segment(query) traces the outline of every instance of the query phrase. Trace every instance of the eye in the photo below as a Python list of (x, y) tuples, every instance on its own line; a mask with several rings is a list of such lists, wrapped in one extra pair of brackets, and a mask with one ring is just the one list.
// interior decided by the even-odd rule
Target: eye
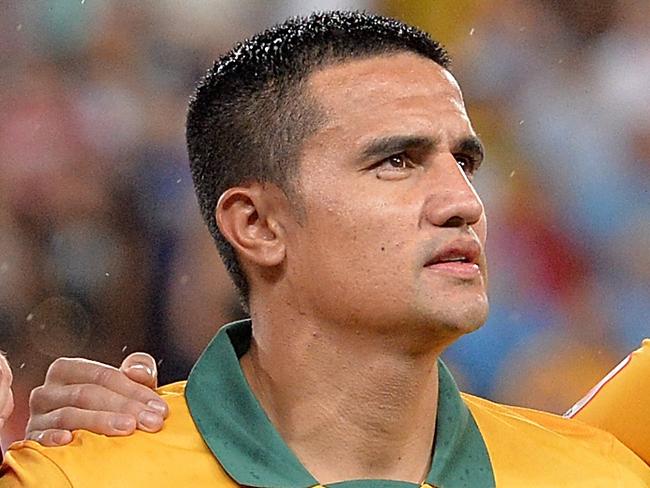
[(387, 164), (396, 169), (405, 169), (409, 166), (410, 162), (404, 153), (393, 155), (386, 159)]
[(479, 165), (479, 161), (476, 159), (468, 156), (458, 155), (455, 158), (458, 164), (465, 173), (467, 175), (471, 177), (475, 174), (478, 169)]
[(409, 156), (405, 152), (401, 152), (392, 155), (380, 161), (373, 166), (377, 179), (390, 180), (400, 180), (406, 178), (410, 175), (411, 170), (417, 166)]
[(412, 160), (408, 157), (406, 153), (399, 153), (390, 156), (379, 162), (376, 166), (380, 169), (395, 170), (403, 170), (416, 167)]

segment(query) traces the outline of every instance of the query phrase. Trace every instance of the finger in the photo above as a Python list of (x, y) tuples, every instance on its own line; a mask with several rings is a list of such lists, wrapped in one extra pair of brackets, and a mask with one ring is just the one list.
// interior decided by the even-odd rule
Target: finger
[(119, 370), (126, 374), (132, 380), (150, 388), (153, 389), (157, 387), (157, 368), (156, 363), (153, 357), (145, 353), (135, 352), (125, 358)]
[(10, 386), (12, 384), (13, 378), (12, 372), (8, 362), (4, 355), (0, 351), (0, 379), (3, 383), (7, 382)]
[(167, 408), (163, 402), (154, 391), (130, 379), (116, 368), (92, 361), (78, 358), (59, 358), (53, 362), (47, 372), (45, 386), (51, 385), (92, 384), (102, 386), (123, 396), (144, 404), (150, 403), (158, 403), (161, 411)]
[(136, 420), (133, 416), (129, 415), (100, 411), (90, 411), (81, 409), (74, 407), (64, 407), (48, 413), (31, 418), (29, 422), (26, 430), (29, 435), (34, 432), (40, 432), (53, 429), (58, 430), (66, 430), (70, 431), (80, 429), (87, 430), (98, 434), (102, 434), (110, 436), (122, 436), (132, 434), (136, 428)]
[(12, 412), (14, 407), (14, 402), (11, 387), (13, 379), (12, 372), (6, 359), (0, 352), (0, 423), (3, 425)]
[(99, 384), (98, 379), (103, 380), (110, 375), (110, 371), (117, 372), (117, 368), (109, 365), (82, 358), (71, 358), (61, 357), (52, 362), (47, 371), (45, 383), (68, 384), (73, 384), (92, 383)]
[(130, 415), (137, 418), (143, 410), (149, 410), (160, 417), (161, 422), (165, 412), (151, 407), (152, 403), (146, 404), (130, 399), (101, 386), (89, 384), (82, 385), (53, 385), (37, 387), (31, 392), (29, 404), (32, 416), (36, 417), (64, 407), (73, 407), (90, 411), (102, 411)]
[(8, 392), (6, 392), (4, 400), (4, 404), (0, 410), (0, 428), (2, 428), (7, 420), (10, 416), (14, 409), (14, 401), (13, 394), (10, 388), (9, 388)]
[(65, 430), (50, 429), (43, 431), (35, 431), (27, 432), (26, 439), (35, 441), (46, 447), (53, 447), (65, 445), (71, 442), (73, 437), (71, 431)]

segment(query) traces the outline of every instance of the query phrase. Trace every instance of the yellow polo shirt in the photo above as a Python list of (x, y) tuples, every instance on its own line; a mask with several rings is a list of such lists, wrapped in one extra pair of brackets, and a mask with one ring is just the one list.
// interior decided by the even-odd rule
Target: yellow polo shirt
[(577, 419), (610, 432), (640, 456), (646, 463), (650, 465), (650, 411), (650, 340), (646, 339), (640, 348), (629, 355), (606, 376), (581, 400), (568, 411), (564, 416)]
[[(70, 446), (48, 449), (30, 440), (14, 444), (8, 452), (1, 473), (0, 488), (27, 487), (69, 488), (148, 487), (224, 487), (310, 488), (320, 486), (292, 452), (270, 422), (250, 390), (239, 364), (239, 359), (249, 347), (251, 336), (251, 321), (241, 321), (222, 328), (195, 366), (187, 381), (163, 387), (159, 391), (170, 407), (170, 414), (161, 432), (153, 434), (138, 431), (131, 437), (107, 437), (77, 430)], [(421, 488), (562, 487), (621, 487), (630, 488), (650, 486), (650, 467), (610, 434), (577, 421), (535, 411), (504, 406), (460, 393), (444, 364), (440, 363), (437, 425), (430, 470)], [(416, 484), (383, 480), (353, 480), (327, 485), (331, 488), (418, 488)]]

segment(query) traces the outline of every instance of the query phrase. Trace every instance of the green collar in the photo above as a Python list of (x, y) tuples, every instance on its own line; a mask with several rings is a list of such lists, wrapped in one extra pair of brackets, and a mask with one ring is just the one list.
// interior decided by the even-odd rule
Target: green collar
[[(241, 485), (271, 488), (310, 488), (319, 484), (302, 465), (275, 429), (251, 391), (240, 367), (239, 359), (249, 348), (251, 337), (251, 320), (242, 320), (224, 326), (214, 338), (198, 360), (189, 376), (185, 393), (190, 412), (198, 430), (209, 448), (230, 476)], [(455, 382), (445, 365), (439, 361), (439, 394), (435, 443), (431, 469), (425, 481), (432, 486), (460, 488), (465, 487), (489, 488), (495, 485), (492, 469), (485, 444), (474, 420), (461, 398)], [(359, 480), (333, 484), (330, 488), (404, 488), (417, 486), (408, 483), (379, 480)]]

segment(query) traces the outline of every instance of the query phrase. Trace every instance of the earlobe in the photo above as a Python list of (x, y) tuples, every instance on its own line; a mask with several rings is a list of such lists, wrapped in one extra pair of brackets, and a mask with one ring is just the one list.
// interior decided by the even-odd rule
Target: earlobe
[(280, 265), (285, 257), (285, 246), (281, 227), (275, 218), (273, 205), (269, 204), (265, 189), (260, 185), (254, 184), (249, 187), (235, 187), (229, 189), (221, 195), (216, 208), (216, 218), (220, 231), (237, 252), (239, 258), (264, 267), (270, 267)]

